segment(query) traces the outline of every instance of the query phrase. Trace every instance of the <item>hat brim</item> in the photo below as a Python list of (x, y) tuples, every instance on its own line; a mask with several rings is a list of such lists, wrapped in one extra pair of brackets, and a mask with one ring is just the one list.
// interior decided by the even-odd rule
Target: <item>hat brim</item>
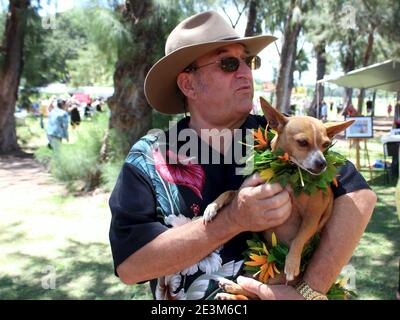
[(183, 98), (176, 84), (176, 79), (179, 73), (191, 63), (203, 55), (223, 46), (236, 43), (244, 45), (250, 55), (257, 55), (263, 49), (276, 40), (276, 37), (263, 35), (263, 36), (248, 37), (235, 39), (217, 41), (198, 44), (180, 48), (169, 54), (158, 61), (149, 71), (145, 80), (144, 89), (146, 97), (150, 105), (156, 110), (165, 114), (176, 114), (183, 113)]

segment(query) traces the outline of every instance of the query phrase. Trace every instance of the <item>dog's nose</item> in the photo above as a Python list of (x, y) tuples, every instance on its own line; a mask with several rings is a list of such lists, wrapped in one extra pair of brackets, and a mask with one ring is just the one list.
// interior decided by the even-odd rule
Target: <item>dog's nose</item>
[(327, 164), (325, 159), (322, 158), (315, 161), (315, 168), (320, 171), (321, 171), (326, 167), (326, 163)]

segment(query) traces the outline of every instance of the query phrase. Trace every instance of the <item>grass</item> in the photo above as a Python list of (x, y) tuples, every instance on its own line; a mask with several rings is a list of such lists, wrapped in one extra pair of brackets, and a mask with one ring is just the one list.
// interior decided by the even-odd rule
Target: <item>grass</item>
[[(385, 183), (384, 174), (382, 169), (369, 169), (363, 142), (361, 146), (360, 160), (362, 167), (360, 171), (378, 197), (377, 204), (370, 222), (350, 262), (355, 267), (356, 273), (356, 283), (358, 294), (360, 299), (394, 299), (399, 280), (399, 274), (398, 267), (400, 255), (400, 226), (396, 210), (395, 197), (396, 186), (393, 180), (389, 184)], [(372, 164), (378, 159), (383, 159), (383, 147), (378, 137), (367, 141), (367, 147), (371, 164)], [(348, 157), (355, 164), (355, 147), (349, 148), (349, 141), (339, 140), (333, 149)]]
[[(75, 197), (65, 194), (54, 194), (38, 198), (28, 203), (22, 202), (11, 207), (2, 207), (2, 218), (0, 222), (0, 245), (2, 253), (0, 257), (0, 299), (150, 299), (151, 295), (147, 285), (139, 285), (132, 287), (122, 284), (113, 274), (112, 258), (108, 241), (108, 230), (110, 217), (105, 194), (99, 194), (95, 196)], [(46, 285), (52, 284), (47, 277), (51, 275), (55, 270), (55, 289), (46, 289)]]

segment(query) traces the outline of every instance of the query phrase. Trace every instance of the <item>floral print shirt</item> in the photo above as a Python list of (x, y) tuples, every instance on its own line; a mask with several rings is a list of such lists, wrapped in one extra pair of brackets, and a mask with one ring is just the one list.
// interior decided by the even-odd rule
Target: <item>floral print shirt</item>
[[(185, 141), (176, 142), (176, 146), (167, 145), (165, 155), (159, 150), (162, 143), (156, 135), (147, 135), (134, 144), (124, 164), (109, 202), (112, 215), (110, 230), (110, 241), (115, 268), (132, 254), (169, 228), (182, 225), (201, 216), (206, 206), (227, 190), (237, 190), (246, 177), (236, 174), (237, 163), (224, 164), (224, 156), (207, 145), (209, 157), (220, 158), (220, 164), (192, 164), (175, 152)], [(150, 285), (155, 299), (212, 299), (219, 290), (218, 283), (221, 278), (235, 279), (240, 272), (243, 262), (242, 253), (247, 249), (246, 240), (251, 238), (251, 233), (245, 232), (235, 237), (197, 263), (174, 274), (151, 280)], [(338, 187), (331, 186), (336, 197), (359, 189), (368, 188), (367, 183), (349, 161), (339, 172)], [(260, 116), (249, 115), (241, 129), (251, 129), (266, 125), (265, 119)], [(186, 118), (177, 123), (177, 132), (188, 128), (189, 118)], [(198, 137), (199, 151), (204, 142)], [(166, 159), (174, 159), (176, 164), (171, 164)]]

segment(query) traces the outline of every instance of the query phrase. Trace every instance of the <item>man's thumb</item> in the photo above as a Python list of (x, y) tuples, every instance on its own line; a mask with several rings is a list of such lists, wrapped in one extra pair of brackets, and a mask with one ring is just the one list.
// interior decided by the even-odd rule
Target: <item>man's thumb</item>
[(265, 180), (262, 178), (261, 177), (259, 173), (255, 173), (246, 179), (243, 183), (241, 187), (254, 187), (259, 185), (265, 183)]

